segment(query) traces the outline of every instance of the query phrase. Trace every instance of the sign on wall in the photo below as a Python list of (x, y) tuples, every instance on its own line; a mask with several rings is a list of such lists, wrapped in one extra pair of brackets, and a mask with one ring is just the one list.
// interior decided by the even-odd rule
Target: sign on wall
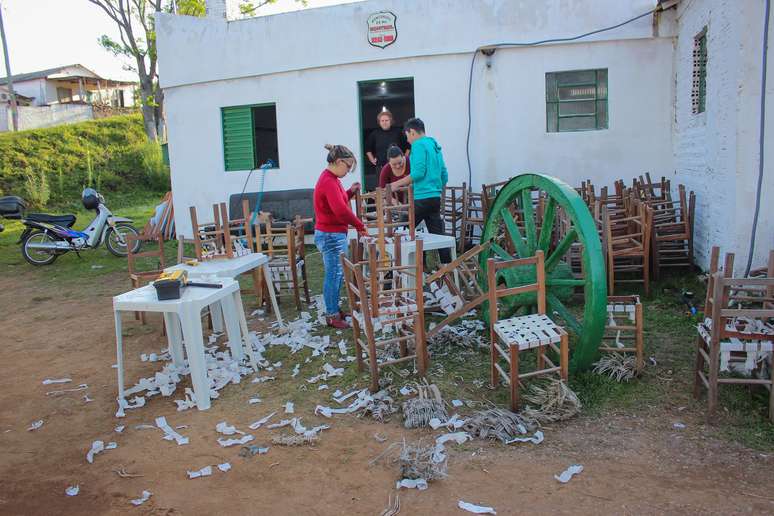
[(370, 15), (367, 20), (368, 32), (368, 40), (370, 45), (381, 48), (384, 48), (394, 43), (397, 38), (396, 16), (392, 12), (386, 11), (381, 11)]

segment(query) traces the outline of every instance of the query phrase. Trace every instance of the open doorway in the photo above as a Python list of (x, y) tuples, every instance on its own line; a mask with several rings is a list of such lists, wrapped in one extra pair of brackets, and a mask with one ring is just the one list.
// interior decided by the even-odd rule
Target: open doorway
[(414, 85), (413, 78), (401, 78), (399, 79), (387, 79), (371, 81), (363, 81), (358, 83), (360, 113), (361, 143), (362, 154), (360, 158), (362, 183), (367, 192), (376, 188), (378, 179), (378, 172), (368, 159), (366, 155), (366, 143), (370, 134), (378, 128), (377, 114), (387, 109), (393, 114), (393, 126), (402, 127), (406, 120), (415, 116), (414, 95)]

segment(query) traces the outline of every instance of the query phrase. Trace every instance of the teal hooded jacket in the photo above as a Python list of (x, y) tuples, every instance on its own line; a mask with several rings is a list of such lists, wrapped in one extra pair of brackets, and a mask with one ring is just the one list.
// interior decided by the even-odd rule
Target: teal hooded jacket
[(448, 175), (441, 150), (441, 146), (431, 137), (424, 136), (412, 142), (410, 156), (410, 175), (413, 185), (413, 195), (415, 200), (441, 197), (442, 191), (448, 180)]

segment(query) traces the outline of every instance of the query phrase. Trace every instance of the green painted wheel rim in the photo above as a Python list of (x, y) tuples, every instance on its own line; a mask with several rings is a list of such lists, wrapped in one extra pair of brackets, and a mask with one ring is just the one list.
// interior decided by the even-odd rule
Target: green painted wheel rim
[[(503, 228), (512, 243), (513, 253), (494, 243), (480, 258), (481, 275), (478, 282), (486, 289), (487, 260), (492, 257), (509, 258), (533, 256), (538, 248), (545, 252), (548, 314), (577, 337), (572, 352), (570, 367), (573, 371), (588, 369), (597, 357), (606, 319), (607, 290), (605, 265), (596, 225), (584, 201), (573, 188), (557, 178), (548, 175), (528, 173), (515, 177), (502, 187), (488, 212), (482, 236), (482, 242), (496, 239)], [(536, 281), (533, 267), (529, 270), (511, 269), (504, 271), (500, 278), (510, 288)], [(583, 279), (574, 279), (569, 265), (563, 259), (573, 242), (582, 244), (582, 260)], [(564, 305), (576, 287), (582, 287), (584, 299), (583, 318), (580, 322)], [(552, 246), (552, 229), (558, 223), (556, 209), (561, 207), (571, 222), (571, 228), (559, 242)], [(538, 229), (533, 218), (532, 193), (534, 189), (546, 195), (542, 228)], [(534, 294), (530, 296), (512, 296), (503, 299), (503, 305), (512, 311), (536, 303)], [(511, 211), (515, 205), (524, 213), (522, 231), (515, 222)]]

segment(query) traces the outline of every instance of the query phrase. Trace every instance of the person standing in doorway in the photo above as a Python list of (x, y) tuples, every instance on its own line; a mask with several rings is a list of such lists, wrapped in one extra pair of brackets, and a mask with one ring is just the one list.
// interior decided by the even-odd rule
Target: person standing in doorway
[(388, 162), (387, 153), (388, 149), (394, 145), (399, 147), (402, 151), (406, 151), (407, 145), (401, 132), (400, 128), (393, 125), (393, 115), (389, 110), (381, 111), (377, 116), (378, 127), (370, 133), (365, 145), (367, 158), (374, 168), (371, 176), (374, 179), (372, 184), (366, 184), (367, 189), (376, 185), (381, 169)]
[[(417, 225), (424, 221), (430, 233), (444, 235), (444, 225), (441, 215), (441, 198), (443, 189), (448, 180), (448, 174), (440, 146), (435, 139), (425, 134), (425, 126), (422, 120), (418, 118), (411, 118), (404, 124), (404, 131), (408, 142), (411, 146), (411, 169), (409, 174), (393, 183), (394, 187), (398, 188), (409, 184), (413, 184), (415, 219)], [(449, 263), (451, 258), (449, 249), (439, 249), (439, 255), (442, 263)]]
[[(383, 166), (380, 172), (378, 184), (379, 188), (386, 188), (387, 184), (393, 183), (397, 181), (401, 178), (410, 173), (410, 166), (408, 157), (404, 155), (403, 151), (400, 147), (393, 145), (387, 150), (387, 164)], [(396, 200), (401, 203), (405, 201), (403, 192), (396, 194)]]
[(322, 256), (324, 271), (323, 294), (325, 305), (327, 326), (342, 329), (349, 327), (339, 305), (343, 274), (340, 255), (347, 251), (347, 231), (350, 226), (355, 227), (360, 235), (368, 235), (365, 226), (351, 210), (349, 201), (360, 188), (360, 184), (356, 182), (345, 192), (340, 180), (354, 169), (356, 162), (354, 155), (350, 149), (341, 145), (326, 145), (327, 152), (327, 166), (321, 174), (315, 187), (313, 199), (315, 218), (315, 227), (314, 242)]

